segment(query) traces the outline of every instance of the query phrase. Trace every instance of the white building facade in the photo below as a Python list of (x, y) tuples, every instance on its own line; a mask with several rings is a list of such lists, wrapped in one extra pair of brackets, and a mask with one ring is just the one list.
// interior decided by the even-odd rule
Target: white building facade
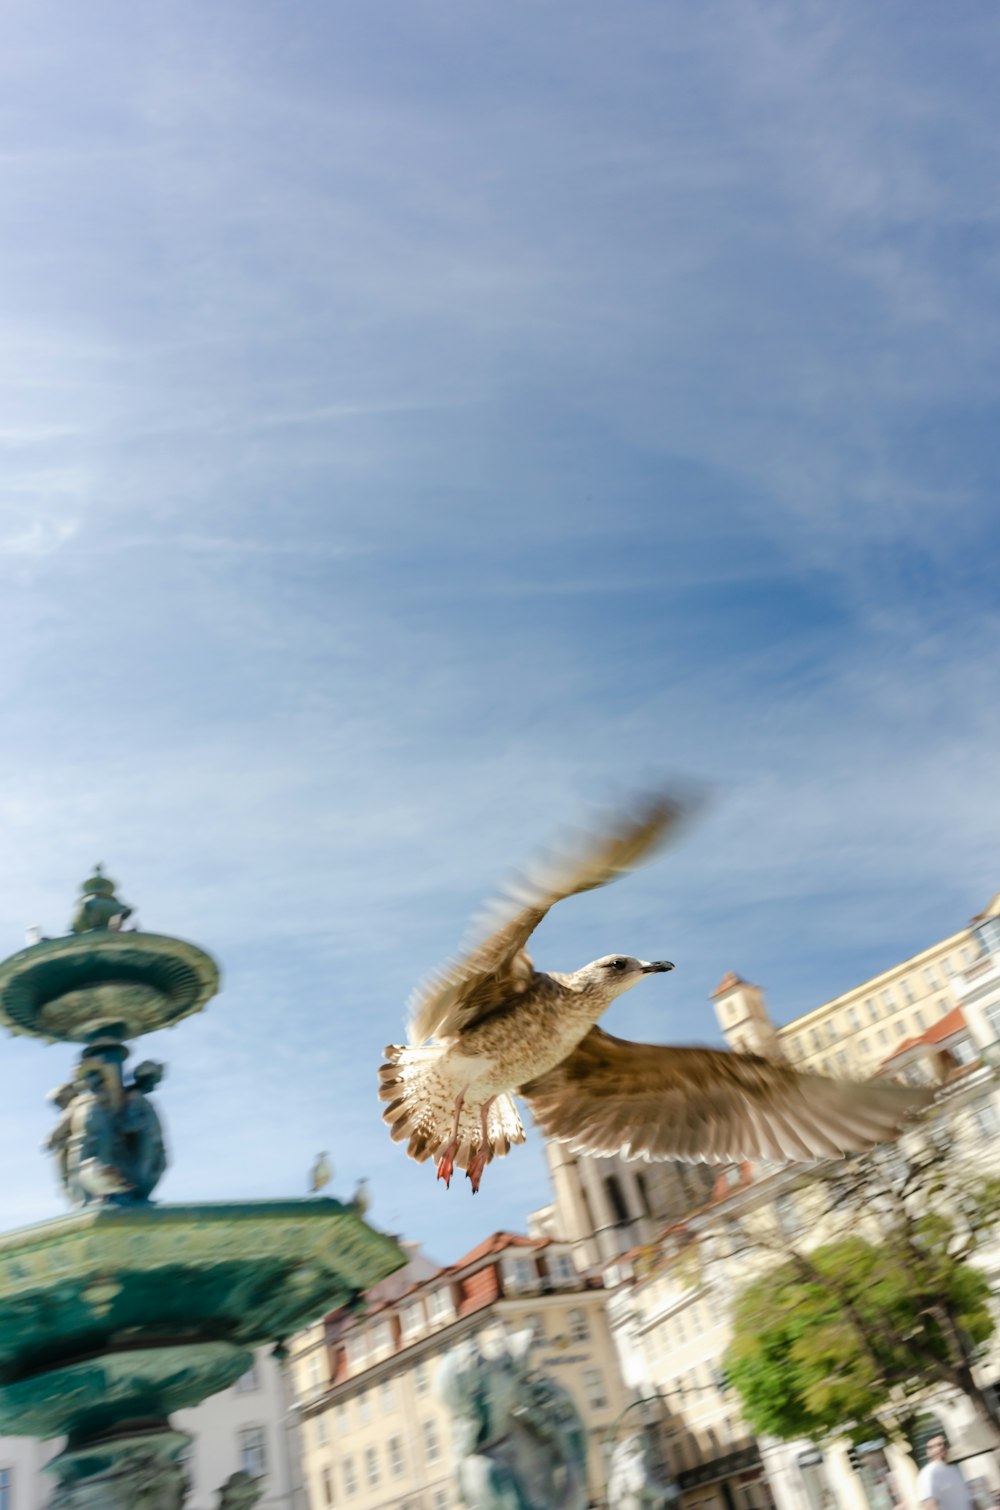
[[(237, 1383), (194, 1409), (176, 1412), (171, 1418), (176, 1427), (193, 1438), (187, 1460), (189, 1487), (185, 1510), (214, 1510), (220, 1485), (235, 1471), (243, 1469), (265, 1480), (260, 1510), (303, 1510), (294, 1439), (283, 1371), (267, 1349), (257, 1352), (253, 1368)], [(44, 1510), (55, 1484), (44, 1465), (61, 1449), (61, 1441), (45, 1443), (25, 1438), (0, 1438), (0, 1510)]]

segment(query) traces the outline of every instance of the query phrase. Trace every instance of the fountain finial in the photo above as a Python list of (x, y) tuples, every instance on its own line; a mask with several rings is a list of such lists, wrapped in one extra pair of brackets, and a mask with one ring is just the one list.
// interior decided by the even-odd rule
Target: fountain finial
[(120, 901), (115, 894), (115, 883), (103, 873), (102, 864), (96, 864), (93, 875), (82, 882), (80, 889), (82, 894), (70, 926), (70, 931), (77, 934), (96, 930), (109, 931), (118, 931), (134, 910)]

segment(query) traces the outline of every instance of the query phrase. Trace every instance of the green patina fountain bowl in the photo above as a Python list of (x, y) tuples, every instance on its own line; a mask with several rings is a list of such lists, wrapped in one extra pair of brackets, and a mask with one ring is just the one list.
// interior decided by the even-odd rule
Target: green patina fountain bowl
[(12, 1032), (46, 1039), (84, 1043), (102, 1033), (128, 1039), (174, 1024), (201, 1010), (219, 989), (219, 968), (208, 953), (185, 940), (139, 931), (91, 931), (42, 940), (0, 962), (0, 1021)]
[(352, 1207), (328, 1198), (196, 1205), (98, 1205), (0, 1237), (0, 1435), (54, 1436), (68, 1433), (71, 1441), (114, 1427), (124, 1419), (161, 1417), (230, 1385), (247, 1369), (252, 1348), (281, 1340), (332, 1308), (358, 1301), (361, 1292), (405, 1263), (405, 1256), (394, 1240), (368, 1227)]

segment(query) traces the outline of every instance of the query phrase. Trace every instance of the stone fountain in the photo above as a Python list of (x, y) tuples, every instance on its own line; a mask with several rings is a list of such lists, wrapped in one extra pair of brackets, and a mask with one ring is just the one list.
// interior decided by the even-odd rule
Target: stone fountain
[(131, 914), (99, 867), (86, 883), (68, 935), (36, 941), (0, 964), (0, 1021), (12, 1032), (81, 1046), (74, 1076), (51, 1094), (58, 1119), (47, 1143), (72, 1214), (0, 1236), (0, 1434), (67, 1439), (49, 1467), (56, 1476), (53, 1509), (181, 1510), (187, 1437), (170, 1424), (170, 1412), (194, 1405), (234, 1383), (251, 1365), (254, 1348), (271, 1343), (282, 1358), (285, 1338), (333, 1308), (360, 1302), (362, 1292), (406, 1262), (395, 1241), (367, 1226), (356, 1208), (329, 1198), (180, 1205), (155, 1205), (151, 1197), (167, 1165), (161, 1123), (150, 1095), (165, 1074), (163, 1064), (143, 1059), (128, 1073), (129, 1041), (200, 1011), (219, 989), (219, 970), (209, 954), (189, 942), (126, 927)]

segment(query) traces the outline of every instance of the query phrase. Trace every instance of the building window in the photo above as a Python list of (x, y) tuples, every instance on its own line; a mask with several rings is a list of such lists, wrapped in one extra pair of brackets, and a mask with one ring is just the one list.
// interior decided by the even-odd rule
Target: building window
[(537, 1282), (537, 1268), (533, 1259), (519, 1257), (506, 1259), (504, 1266), (505, 1279), (512, 1289), (522, 1289), (529, 1288)]
[(908, 1030), (906, 1021), (901, 1019), (896, 1022), (895, 1026), (897, 1037), (901, 1038), (905, 1036)]
[(865, 1000), (865, 1007), (867, 1008), (870, 1022), (874, 1023), (878, 1020), (879, 1012), (877, 1004), (873, 998), (869, 998)]
[(955, 1041), (949, 1045), (950, 1052), (960, 1065), (970, 1065), (977, 1059), (977, 1054), (972, 1042), (967, 1036)]
[(624, 1224), (630, 1220), (627, 1207), (618, 1177), (613, 1174), (605, 1177), (604, 1186), (607, 1198), (612, 1211), (614, 1222)]
[(887, 1044), (889, 1035), (887, 1029), (883, 1027), (878, 1030), (877, 1038), (879, 1044), (883, 1045)]
[(414, 1370), (414, 1377), (416, 1392), (419, 1396), (426, 1393), (429, 1387), (429, 1380), (427, 1366), (424, 1362), (419, 1362)]
[(952, 977), (955, 973), (954, 965), (950, 958), (946, 958), (941, 961), (943, 972), (946, 977)]
[(324, 1506), (331, 1507), (334, 1503), (333, 1494), (332, 1476), (329, 1468), (323, 1467), (321, 1475), (321, 1480)]
[(364, 1425), (369, 1424), (371, 1417), (371, 1405), (369, 1393), (367, 1390), (357, 1396), (357, 1415), (359, 1424)]
[(423, 1425), (423, 1433), (425, 1457), (429, 1464), (437, 1461), (440, 1455), (440, 1446), (436, 1426), (433, 1421), (425, 1421)]
[(404, 1339), (411, 1338), (423, 1330), (425, 1323), (422, 1303), (418, 1300), (410, 1303), (401, 1310), (401, 1331)]
[(913, 1015), (914, 1021), (917, 1027), (922, 1031), (926, 1028), (925, 1016), (922, 1009), (916, 1009)]
[(562, 1253), (549, 1255), (547, 1259), (547, 1268), (550, 1279), (561, 1284), (573, 1283), (577, 1278), (577, 1271), (569, 1255)]
[(346, 1344), (346, 1354), (349, 1368), (353, 1370), (362, 1366), (368, 1361), (368, 1341), (367, 1334), (362, 1330), (348, 1337)]
[(392, 1350), (393, 1346), (393, 1332), (391, 1320), (384, 1319), (377, 1323), (373, 1330), (373, 1348), (376, 1353), (383, 1354)]
[(323, 1390), (324, 1380), (323, 1357), (321, 1351), (317, 1350), (310, 1355), (308, 1367), (308, 1384), (310, 1391), (314, 1392)]
[(315, 1419), (315, 1434), (317, 1445), (321, 1447), (326, 1445), (328, 1440), (328, 1431), (327, 1422), (325, 1414), (320, 1414)]
[(1000, 1119), (992, 1102), (988, 1101), (983, 1101), (973, 1109), (973, 1116), (978, 1132), (983, 1138), (992, 1139), (1000, 1135)]
[(848, 1056), (845, 1050), (839, 1050), (835, 1056), (838, 1069), (845, 1070), (848, 1064)]
[(433, 1502), (433, 1510), (447, 1510), (448, 1505), (447, 1492), (443, 1489), (436, 1489)]
[(905, 1003), (908, 1005), (912, 1004), (914, 1000), (914, 993), (912, 988), (908, 979), (905, 979), (900, 982)]
[(785, 1237), (793, 1237), (798, 1231), (800, 1226), (795, 1201), (791, 1195), (781, 1195), (775, 1201), (775, 1211), (779, 1227)]
[(394, 1408), (395, 1401), (393, 1384), (391, 1380), (387, 1379), (382, 1381), (379, 1387), (380, 1401), (380, 1405), (383, 1412), (388, 1412)]
[(348, 1496), (352, 1496), (356, 1493), (358, 1486), (354, 1460), (351, 1456), (344, 1458), (343, 1468), (345, 1491)]
[(335, 1424), (338, 1434), (346, 1434), (349, 1430), (349, 1413), (346, 1403), (341, 1403), (336, 1407), (335, 1414)]
[(605, 1409), (608, 1405), (603, 1377), (600, 1370), (595, 1368), (583, 1370), (583, 1381), (588, 1405), (595, 1410)]
[(235, 1393), (240, 1394), (248, 1393), (257, 1391), (260, 1387), (255, 1362), (246, 1371), (236, 1382), (233, 1387)]
[(367, 1484), (369, 1488), (377, 1487), (379, 1482), (379, 1471), (376, 1447), (368, 1447), (365, 1452), (365, 1468)]
[(390, 1473), (394, 1477), (400, 1477), (404, 1470), (404, 1461), (401, 1437), (395, 1435), (388, 1440), (387, 1447)]
[(881, 992), (881, 998), (886, 1010), (890, 1012), (894, 1010), (894, 998), (891, 990), (886, 989)]
[(868, 1053), (868, 1041), (866, 1037), (861, 1037), (857, 1042), (857, 1047), (858, 1051), (862, 1056)]
[(432, 1292), (428, 1298), (428, 1306), (431, 1322), (436, 1324), (440, 1324), (454, 1319), (454, 1306), (450, 1291), (446, 1288), (441, 1288)]
[(585, 1312), (579, 1308), (574, 1308), (568, 1313), (569, 1333), (571, 1340), (578, 1342), (590, 1341), (590, 1331)]
[(251, 1476), (258, 1477), (265, 1475), (267, 1471), (266, 1436), (265, 1428), (261, 1426), (252, 1426), (241, 1429), (238, 1433), (238, 1444), (240, 1468)]
[(810, 1039), (813, 1051), (819, 1051), (822, 1047), (822, 1040), (819, 1031), (815, 1029), (811, 1031)]
[(925, 981), (929, 989), (934, 990), (938, 989), (938, 983), (933, 969), (929, 966), (924, 969), (924, 975)]
[(849, 1025), (852, 1030), (857, 1031), (860, 1027), (860, 1017), (856, 1006), (850, 1006), (847, 1013)]
[(836, 1023), (835, 1019), (831, 1018), (825, 1023), (826, 1038), (828, 1043), (834, 1042), (838, 1036)]

